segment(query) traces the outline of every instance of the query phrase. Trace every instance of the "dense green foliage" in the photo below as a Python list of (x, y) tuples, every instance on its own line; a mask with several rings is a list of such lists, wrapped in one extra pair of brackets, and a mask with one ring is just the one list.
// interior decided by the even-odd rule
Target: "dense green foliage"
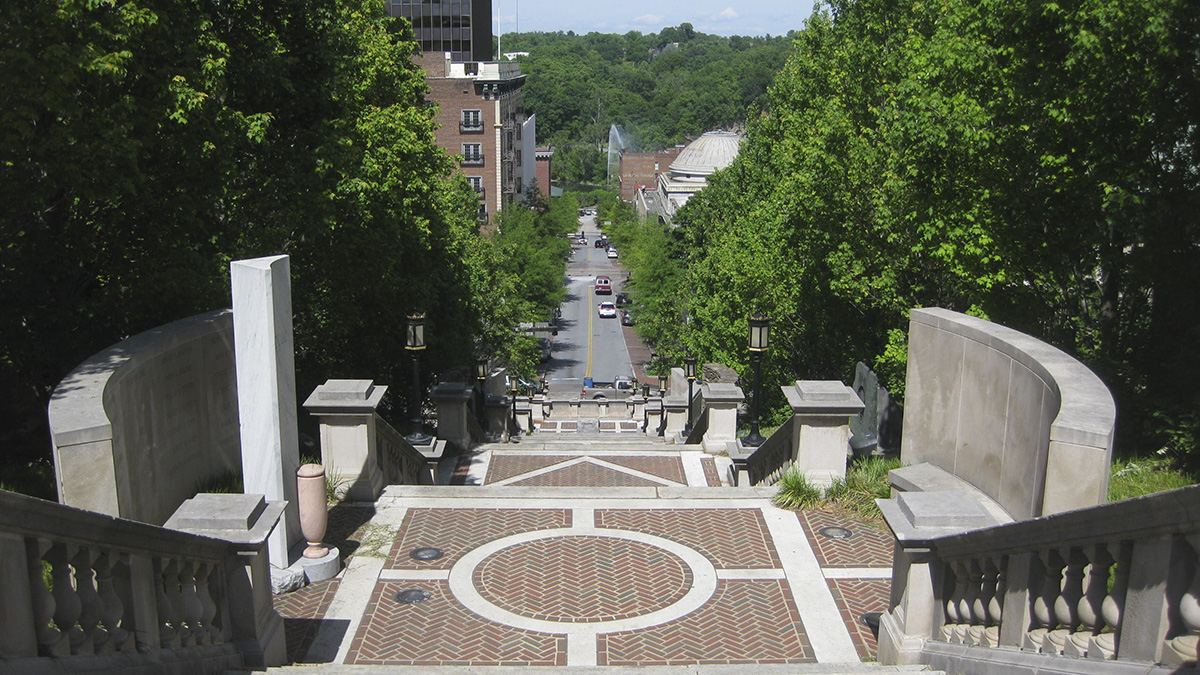
[(429, 349), (423, 354), (425, 376), (472, 363), (476, 349), (505, 353), (514, 341), (513, 327), (545, 299), (520, 300), (515, 270), (502, 268), (503, 244), (479, 235), (474, 194), (433, 140), (433, 117), (421, 72), (410, 62), (414, 47), (407, 24), (386, 18), (381, 0), (303, 0), (285, 3), (181, 0), (33, 0), (0, 7), (0, 249), (0, 409), (5, 420), (0, 460), (48, 454), (45, 407), (52, 389), (74, 365), (119, 340), (171, 320), (229, 305), (228, 261), (277, 253), (290, 254), (298, 387), (301, 396), (328, 377), (370, 378), (392, 385), (392, 401), (402, 406), (411, 370), (403, 346), (405, 313), (418, 308), (428, 312)]
[(668, 147), (709, 130), (743, 126), (749, 108), (762, 104), (768, 85), (787, 57), (791, 37), (725, 37), (695, 32), (689, 23), (646, 35), (635, 31), (624, 34), (521, 33), (503, 36), (503, 51), (528, 51), (530, 56), (521, 58), (522, 71), (528, 76), (523, 98), (526, 108), (536, 113), (539, 143), (554, 145), (557, 150), (552, 167), (555, 180), (603, 184), (607, 174), (607, 150), (611, 125), (617, 125), (627, 146), (638, 152)]
[(813, 15), (772, 88), (764, 113), (751, 119), (741, 156), (678, 214), (674, 233), (643, 226), (643, 237), (666, 239), (656, 264), (664, 278), (677, 280), (649, 292), (660, 318), (640, 317), (657, 340), (693, 346), (702, 358), (746, 367), (746, 315), (758, 309), (772, 316), (773, 345), (763, 370), (768, 394), (792, 379), (845, 379), (858, 359), (877, 367), (885, 384), (902, 395), (907, 314), (911, 307), (936, 305), (979, 315), (1045, 339), (1088, 362), (1115, 392), (1121, 416), (1119, 449), (1142, 452), (1166, 445), (1195, 459), (1200, 405), (1200, 265), (1196, 265), (1200, 115), (1200, 5), (1186, 0), (1033, 2), (947, 0), (937, 3), (887, 3), (874, 0), (837, 0)]

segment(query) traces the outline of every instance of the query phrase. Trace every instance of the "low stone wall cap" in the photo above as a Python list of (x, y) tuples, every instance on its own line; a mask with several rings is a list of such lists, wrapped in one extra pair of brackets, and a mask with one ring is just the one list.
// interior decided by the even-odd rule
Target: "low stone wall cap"
[(331, 379), (317, 389), (318, 398), (322, 400), (347, 400), (364, 401), (368, 399), (374, 387), (372, 380)]

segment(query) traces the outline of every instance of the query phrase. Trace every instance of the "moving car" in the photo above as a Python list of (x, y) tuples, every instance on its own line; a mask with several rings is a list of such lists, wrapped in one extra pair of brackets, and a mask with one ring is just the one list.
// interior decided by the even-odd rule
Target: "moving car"
[(593, 244), (594, 248), (606, 248), (608, 245), (606, 235), (596, 239)]
[(617, 318), (617, 310), (615, 304), (610, 301), (606, 301), (599, 304), (598, 309), (598, 316), (601, 318)]
[(594, 293), (599, 294), (612, 294), (611, 281), (608, 277), (600, 276), (595, 279)]

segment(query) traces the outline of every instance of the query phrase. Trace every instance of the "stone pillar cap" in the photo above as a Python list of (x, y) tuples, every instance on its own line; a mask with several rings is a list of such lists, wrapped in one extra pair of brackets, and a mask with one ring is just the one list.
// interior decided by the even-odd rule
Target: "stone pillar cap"
[(850, 387), (839, 381), (796, 381), (792, 387), (781, 387), (795, 414), (848, 416), (860, 413), (864, 408), (864, 404)]
[(312, 414), (333, 413), (358, 413), (374, 411), (378, 406), (387, 390), (387, 385), (374, 385), (372, 380), (353, 380), (331, 379), (316, 388), (302, 405)]
[(287, 503), (283, 501), (267, 502), (263, 494), (223, 494), (201, 493), (190, 499), (185, 500), (165, 524), (166, 528), (184, 531), (241, 544), (258, 544), (265, 540), (278, 521)]
[(703, 397), (706, 402), (741, 402), (746, 398), (742, 388), (732, 383), (719, 383), (708, 383), (701, 385), (701, 389)]

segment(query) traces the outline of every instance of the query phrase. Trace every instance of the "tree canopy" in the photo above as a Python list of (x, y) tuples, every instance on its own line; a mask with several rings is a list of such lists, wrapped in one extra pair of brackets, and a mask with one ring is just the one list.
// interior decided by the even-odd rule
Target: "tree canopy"
[(1040, 337), (1078, 356), (1101, 374), (1117, 396), (1123, 448), (1196, 452), (1200, 399), (1200, 306), (1197, 223), (1200, 115), (1200, 6), (1183, 0), (1006, 3), (1000, 0), (892, 4), (873, 0), (836, 0), (815, 11), (771, 89), (761, 115), (751, 118), (742, 154), (676, 215), (682, 227), (661, 246), (683, 281), (651, 292), (638, 283), (653, 301), (691, 319), (690, 328), (660, 320), (661, 339), (692, 346), (705, 358), (745, 365), (746, 315), (757, 308), (773, 319), (770, 392), (791, 378), (844, 379), (858, 359), (874, 365), (892, 390), (902, 393), (907, 313), (911, 307), (936, 305), (979, 315)]
[(773, 74), (784, 64), (790, 43), (789, 37), (726, 37), (697, 33), (689, 23), (645, 35), (635, 31), (624, 34), (521, 33), (503, 36), (504, 51), (529, 51), (529, 55), (520, 59), (523, 72), (528, 76), (523, 99), (527, 108), (537, 114), (539, 142), (555, 144), (554, 179), (573, 182), (600, 183), (607, 177), (606, 153), (611, 125), (618, 126), (626, 146), (636, 151), (658, 150), (710, 130), (743, 126), (748, 110), (762, 103)]

